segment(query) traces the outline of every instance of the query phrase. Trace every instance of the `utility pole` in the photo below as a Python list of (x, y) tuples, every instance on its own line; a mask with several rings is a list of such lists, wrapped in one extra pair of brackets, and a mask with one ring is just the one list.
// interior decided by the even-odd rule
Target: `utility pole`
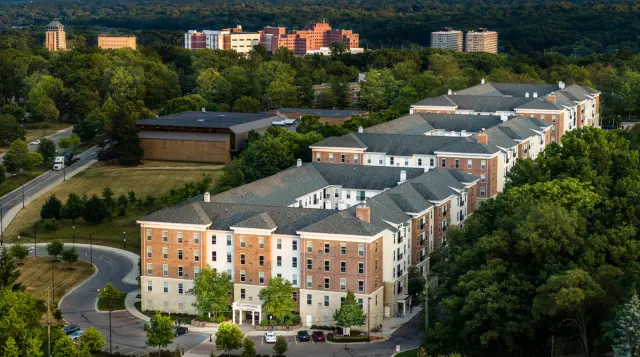
[(37, 221), (34, 225), (34, 257), (37, 257)]
[[(50, 336), (51, 328), (50, 330), (51, 322), (51, 303), (47, 302), (47, 317), (48, 333), (47, 331), (48, 339), (48, 356), (51, 356), (51, 345)], [(50, 289), (48, 286), (47, 291), (47, 300), (49, 300), (50, 294), (49, 296)]]
[(367, 337), (370, 337), (370, 330), (371, 332), (370, 325), (370, 311), (371, 297), (368, 297), (367, 308)]
[(0, 246), (3, 246), (4, 238), (3, 219), (3, 207), (0, 203)]
[(90, 261), (93, 266), (92, 253), (92, 233), (90, 233)]
[(22, 186), (22, 207), (24, 210), (25, 204), (25, 185), (27, 184), (23, 185)]
[(52, 260), (51, 266), (52, 284), (52, 302), (55, 301), (55, 282), (54, 267), (53, 262)]

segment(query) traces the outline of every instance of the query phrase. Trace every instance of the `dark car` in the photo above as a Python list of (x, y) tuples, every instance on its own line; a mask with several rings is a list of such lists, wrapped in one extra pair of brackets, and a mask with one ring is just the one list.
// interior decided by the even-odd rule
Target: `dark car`
[(80, 327), (77, 325), (68, 325), (63, 327), (63, 332), (68, 336), (80, 330)]
[(325, 341), (325, 337), (324, 332), (320, 331), (313, 331), (312, 335), (313, 341), (319, 342), (320, 341)]
[(309, 341), (309, 335), (307, 331), (298, 331), (297, 335), (298, 341), (302, 342), (303, 341)]
[(175, 335), (176, 337), (184, 334), (188, 333), (188, 328), (184, 327), (180, 326), (182, 327), (179, 327), (175, 328)]

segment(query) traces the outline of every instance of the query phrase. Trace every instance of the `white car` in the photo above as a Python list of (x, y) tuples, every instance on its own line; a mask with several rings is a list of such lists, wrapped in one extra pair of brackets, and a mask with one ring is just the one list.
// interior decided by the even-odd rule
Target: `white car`
[(40, 140), (37, 140), (30, 142), (30, 145), (38, 145), (40, 144)]
[(264, 336), (266, 344), (267, 343), (275, 343), (276, 341), (276, 336), (275, 332), (266, 332)]

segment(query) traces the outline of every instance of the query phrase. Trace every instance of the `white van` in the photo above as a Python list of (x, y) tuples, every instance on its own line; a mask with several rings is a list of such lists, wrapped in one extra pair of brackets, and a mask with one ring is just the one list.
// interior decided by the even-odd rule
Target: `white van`
[(54, 158), (53, 170), (55, 171), (59, 171), (65, 168), (65, 160), (64, 156), (59, 156)]

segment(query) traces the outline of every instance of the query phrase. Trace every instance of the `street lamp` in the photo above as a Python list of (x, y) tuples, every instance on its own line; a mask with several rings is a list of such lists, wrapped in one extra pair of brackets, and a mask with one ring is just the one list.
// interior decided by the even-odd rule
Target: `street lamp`
[(126, 249), (126, 232), (127, 231), (123, 232), (123, 249)]
[(34, 257), (37, 257), (37, 223), (35, 223), (34, 226)]
[(92, 253), (92, 233), (90, 233), (90, 261), (93, 266)]
[(72, 226), (73, 232), (73, 243), (75, 243), (75, 226), (76, 225)]
[(3, 220), (3, 207), (0, 203), (0, 246), (2, 246), (4, 241), (4, 237)]

